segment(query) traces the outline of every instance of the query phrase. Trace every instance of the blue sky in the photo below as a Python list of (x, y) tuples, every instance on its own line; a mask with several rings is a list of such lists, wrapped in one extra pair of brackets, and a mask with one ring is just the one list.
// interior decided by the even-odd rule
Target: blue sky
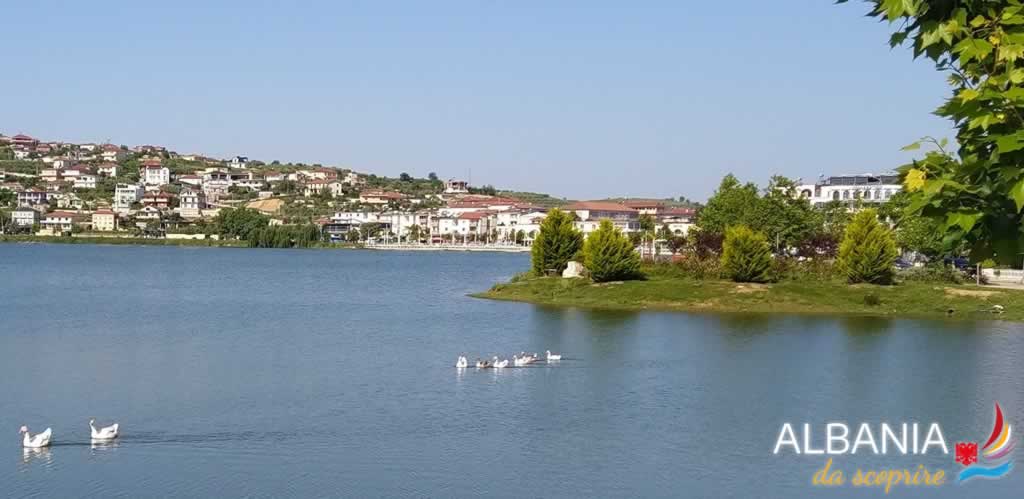
[(943, 77), (926, 61), (913, 61), (907, 49), (888, 49), (889, 26), (864, 17), (866, 3), (836, 5), (824, 0), (702, 2), (680, 1), (610, 2), (601, 1), (271, 2), (264, 1), (178, 2), (38, 2), (8, 2), (0, 41), (8, 53), (1, 83), (0, 131), (75, 141), (110, 141), (131, 145), (153, 142), (181, 152), (324, 163), (385, 175), (438, 173), (441, 177), (472, 177), (473, 182), (584, 199), (611, 196), (685, 196), (703, 201), (728, 171), (762, 184), (772, 173), (811, 179), (822, 174), (888, 170), (911, 158), (898, 149), (922, 135), (949, 136), (949, 124), (930, 114), (947, 93)]

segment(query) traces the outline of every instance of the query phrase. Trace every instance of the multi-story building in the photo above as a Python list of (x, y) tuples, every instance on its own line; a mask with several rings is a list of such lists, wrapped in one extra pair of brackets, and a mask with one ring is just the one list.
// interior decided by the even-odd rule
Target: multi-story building
[(104, 175), (108, 177), (116, 177), (118, 172), (118, 165), (115, 163), (105, 163), (97, 166), (97, 173), (100, 175)]
[(140, 175), (143, 184), (147, 186), (161, 186), (170, 183), (170, 172), (168, 168), (160, 165), (159, 162), (148, 162), (141, 168)]
[(40, 223), (41, 227), (53, 235), (57, 235), (72, 232), (75, 223), (80, 216), (76, 213), (59, 211), (55, 211), (45, 215)]
[(852, 175), (822, 176), (815, 184), (802, 184), (797, 186), (797, 195), (810, 201), (811, 205), (819, 205), (835, 201), (853, 204), (859, 201), (866, 203), (882, 203), (901, 190), (902, 186), (897, 175), (891, 174), (878, 175), (866, 173)]
[(106, 144), (101, 147), (101, 157), (103, 161), (112, 162), (116, 162), (124, 160), (127, 156), (127, 152), (116, 145), (110, 144)]
[(49, 203), (49, 194), (47, 191), (35, 188), (17, 192), (17, 202), (19, 206), (28, 207)]
[(468, 193), (468, 182), (462, 180), (450, 179), (445, 182), (445, 194), (453, 194)]
[(33, 209), (25, 207), (15, 209), (11, 213), (11, 220), (13, 225), (17, 227), (31, 227), (40, 221), (39, 212)]
[(95, 211), (92, 215), (92, 229), (95, 231), (117, 231), (117, 214), (111, 210), (102, 209)]
[(96, 189), (97, 179), (96, 175), (87, 174), (83, 174), (75, 178), (73, 182), (73, 187), (77, 189)]
[(198, 218), (202, 216), (202, 210), (206, 208), (206, 195), (200, 190), (196, 190), (185, 188), (179, 194), (179, 213), (184, 218)]
[(639, 230), (639, 214), (637, 210), (616, 202), (604, 201), (581, 201), (566, 206), (565, 210), (574, 213), (578, 219), (575, 223), (576, 228), (582, 232), (585, 237), (597, 229), (602, 220), (609, 220), (618, 228), (626, 233)]
[(116, 184), (113, 205), (114, 212), (123, 213), (130, 211), (133, 204), (139, 202), (144, 194), (145, 190), (141, 185), (135, 184)]

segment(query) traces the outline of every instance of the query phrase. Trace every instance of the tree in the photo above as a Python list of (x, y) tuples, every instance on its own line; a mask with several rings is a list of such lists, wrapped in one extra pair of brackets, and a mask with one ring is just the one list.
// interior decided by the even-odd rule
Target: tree
[(537, 275), (543, 275), (550, 270), (560, 273), (566, 268), (569, 261), (578, 257), (583, 245), (583, 235), (575, 227), (572, 215), (556, 208), (551, 210), (541, 223), (539, 233), (534, 240), (531, 253), (532, 272)]
[(822, 224), (821, 217), (810, 204), (808, 200), (797, 195), (796, 183), (786, 177), (775, 175), (771, 179), (762, 196), (752, 210), (748, 221), (768, 238), (775, 251), (781, 253), (784, 249), (797, 246)]
[(748, 227), (743, 225), (731, 226), (726, 231), (721, 258), (721, 262), (724, 273), (735, 282), (766, 282), (771, 279), (772, 259), (770, 247), (764, 234), (752, 230)]
[(893, 278), (895, 261), (898, 256), (894, 239), (890, 230), (878, 222), (876, 209), (864, 209), (856, 214), (848, 226), (839, 250), (838, 267), (850, 283), (890, 284)]
[(399, 177), (399, 180), (403, 182), (410, 182), (413, 180), (410, 174), (406, 173), (407, 172), (402, 172)]
[(406, 233), (407, 242), (419, 242), (422, 237), (422, 229), (420, 225), (416, 224), (412, 224), (406, 228), (407, 235)]
[(673, 255), (677, 254), (681, 249), (685, 247), (687, 240), (684, 236), (679, 236), (673, 235), (667, 238), (667, 244), (668, 248)]
[(748, 217), (752, 214), (759, 201), (757, 188), (753, 183), (741, 184), (732, 174), (728, 174), (722, 180), (719, 187), (709, 199), (706, 205), (701, 211), (696, 224), (702, 232), (709, 233), (724, 234), (727, 227), (734, 225), (746, 225), (750, 221)]
[(244, 208), (226, 208), (221, 210), (215, 219), (215, 222), (219, 228), (218, 232), (223, 237), (242, 239), (249, 240), (256, 235), (259, 230), (265, 227), (269, 224), (269, 217), (254, 209)]
[(937, 70), (949, 73), (950, 96), (935, 113), (950, 120), (956, 129), (956, 151), (947, 150), (948, 140), (927, 138), (907, 146), (905, 150), (917, 149), (926, 142), (933, 147), (923, 158), (900, 168), (906, 190), (912, 194), (906, 211), (911, 215), (920, 215), (934, 219), (941, 226), (947, 250), (962, 242), (969, 247), (972, 260), (979, 261), (991, 258), (1002, 264), (1019, 263), (1019, 255), (1024, 249), (1024, 225), (1021, 214), (1024, 204), (1024, 85), (1024, 10), (1019, 0), (959, 1), (915, 1), (873, 0), (870, 15), (898, 24), (899, 28), (890, 38), (890, 45), (895, 47), (909, 41), (915, 57), (924, 56), (934, 61)]
[(434, 172), (429, 172), (428, 175), (428, 179), (432, 182), (436, 182), (439, 180), (438, 175)]
[[(891, 221), (894, 231), (895, 241), (899, 248), (921, 254), (930, 259), (942, 256), (946, 251), (943, 239), (943, 227), (936, 219), (908, 214), (906, 209), (912, 196), (905, 192), (898, 192), (879, 208), (879, 215), (881, 219)], [(959, 253), (958, 248), (952, 248), (954, 253)]]
[(640, 266), (640, 258), (629, 238), (625, 235), (608, 220), (602, 220), (597, 229), (589, 235), (584, 245), (584, 264), (594, 282), (603, 282), (635, 279), (641, 277)]

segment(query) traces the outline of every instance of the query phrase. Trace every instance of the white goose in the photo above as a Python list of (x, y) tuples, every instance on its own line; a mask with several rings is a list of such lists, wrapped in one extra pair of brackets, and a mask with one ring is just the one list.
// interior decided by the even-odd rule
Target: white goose
[(550, 350), (546, 350), (546, 360), (549, 361), (558, 361), (562, 358), (561, 354), (552, 354)]
[(493, 359), (493, 364), (492, 364), (494, 368), (504, 368), (508, 366), (509, 364), (509, 360), (507, 359), (498, 360), (498, 358), (496, 355)]
[(457, 368), (464, 368), (468, 367), (468, 359), (464, 356), (459, 356), (456, 365)]
[(96, 419), (90, 419), (89, 424), (91, 431), (91, 438), (94, 440), (111, 440), (117, 438), (119, 433), (119, 424), (116, 423), (108, 427), (98, 428), (94, 425)]
[(23, 447), (36, 449), (46, 447), (50, 445), (52, 434), (52, 430), (49, 428), (42, 432), (33, 436), (29, 432), (27, 426), (22, 426), (19, 431), (19, 433), (23, 433)]

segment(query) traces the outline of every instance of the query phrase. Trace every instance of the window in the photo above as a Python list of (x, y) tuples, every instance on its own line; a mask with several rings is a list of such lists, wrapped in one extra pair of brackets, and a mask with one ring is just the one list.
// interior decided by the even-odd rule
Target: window
[(832, 195), (832, 199), (835, 200), (839, 200), (840, 198), (840, 192), (838, 191), (833, 191)]
[(849, 190), (845, 190), (844, 189), (842, 198), (845, 200), (846, 200), (850, 199), (850, 192)]

